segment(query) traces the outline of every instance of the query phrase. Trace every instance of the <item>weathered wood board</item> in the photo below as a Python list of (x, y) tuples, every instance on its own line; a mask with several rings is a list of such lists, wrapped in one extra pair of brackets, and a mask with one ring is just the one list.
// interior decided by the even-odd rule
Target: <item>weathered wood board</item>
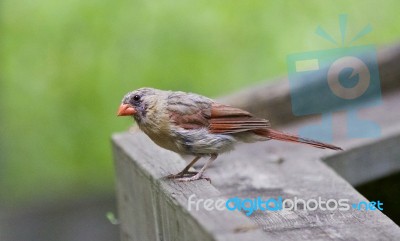
[(238, 211), (208, 211), (203, 208), (198, 211), (188, 209), (188, 199), (192, 194), (196, 194), (196, 200), (210, 198), (214, 200), (221, 198), (225, 200), (232, 197), (253, 198), (260, 196), (264, 199), (274, 197), (311, 199), (321, 197), (326, 200), (344, 198), (354, 202), (367, 200), (341, 177), (319, 160), (321, 152), (313, 153), (305, 147), (292, 144), (264, 143), (249, 146), (243, 145), (238, 147), (236, 151), (220, 157), (208, 171), (207, 175), (212, 178), (212, 184), (205, 180), (187, 183), (176, 182), (164, 179), (167, 174), (175, 173), (185, 166), (185, 162), (178, 155), (157, 147), (141, 132), (114, 135), (117, 175), (117, 189), (119, 217), (121, 221), (122, 240), (300, 240), (398, 240), (400, 236), (400, 228), (379, 211), (350, 210), (346, 211), (288, 211), (266, 212), (257, 211), (249, 217)]

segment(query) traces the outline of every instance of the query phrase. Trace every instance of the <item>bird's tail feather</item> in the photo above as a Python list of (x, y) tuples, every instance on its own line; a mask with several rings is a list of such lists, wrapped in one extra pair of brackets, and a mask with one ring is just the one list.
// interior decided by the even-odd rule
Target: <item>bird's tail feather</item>
[(299, 137), (299, 136), (291, 134), (284, 133), (276, 130), (270, 129), (261, 129), (254, 131), (255, 134), (266, 137), (272, 139), (282, 141), (292, 142), (305, 144), (313, 146), (317, 148), (327, 149), (338, 150), (342, 150), (342, 148), (329, 144), (309, 139)]

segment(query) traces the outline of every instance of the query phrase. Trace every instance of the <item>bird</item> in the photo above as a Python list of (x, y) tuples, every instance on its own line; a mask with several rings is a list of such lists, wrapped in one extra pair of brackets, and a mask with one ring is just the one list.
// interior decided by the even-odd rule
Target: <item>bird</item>
[[(274, 130), (267, 119), (257, 117), (247, 111), (224, 104), (219, 103), (212, 99), (198, 94), (179, 91), (163, 90), (145, 87), (129, 92), (124, 96), (118, 109), (117, 116), (132, 116), (140, 129), (158, 146), (182, 155), (191, 155), (195, 157), (180, 173), (168, 175), (167, 178), (174, 179), (178, 181), (193, 181), (201, 179), (210, 179), (202, 175), (218, 155), (233, 150), (237, 143), (251, 143), (261, 141), (274, 140), (306, 144), (317, 148), (337, 150), (342, 150), (342, 148), (329, 144)], [(201, 157), (210, 157), (198, 172), (188, 171)]]

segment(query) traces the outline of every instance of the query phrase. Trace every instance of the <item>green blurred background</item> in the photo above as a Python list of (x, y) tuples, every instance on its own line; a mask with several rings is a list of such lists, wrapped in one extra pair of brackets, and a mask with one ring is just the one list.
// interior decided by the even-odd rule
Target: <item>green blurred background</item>
[(374, 30), (355, 44), (374, 44), (380, 46), (396, 42), (400, 36), (400, 2), (396, 0), (376, 1), (239, 1), (113, 1), (50, 1), (19, 1), (3, 0), (0, 4), (0, 202), (2, 206), (12, 206), (46, 200), (66, 200), (84, 195), (113, 194), (114, 182), (114, 172), (110, 144), (110, 135), (114, 132), (127, 130), (133, 120), (116, 118), (116, 111), (122, 97), (126, 92), (142, 86), (196, 92), (213, 97), (230, 93), (255, 83), (278, 76), (286, 75), (286, 56), (292, 53), (333, 48), (332, 44), (316, 35), (315, 30), (319, 24), (336, 39), (340, 39), (338, 15), (344, 13), (348, 14), (348, 40), (369, 23)]

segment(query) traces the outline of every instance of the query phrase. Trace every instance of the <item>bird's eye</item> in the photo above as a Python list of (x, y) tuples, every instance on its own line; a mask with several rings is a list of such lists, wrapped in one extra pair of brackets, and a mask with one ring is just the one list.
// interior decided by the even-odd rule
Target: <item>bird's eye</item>
[(133, 99), (136, 101), (139, 101), (140, 100), (140, 96), (138, 95), (134, 95)]

